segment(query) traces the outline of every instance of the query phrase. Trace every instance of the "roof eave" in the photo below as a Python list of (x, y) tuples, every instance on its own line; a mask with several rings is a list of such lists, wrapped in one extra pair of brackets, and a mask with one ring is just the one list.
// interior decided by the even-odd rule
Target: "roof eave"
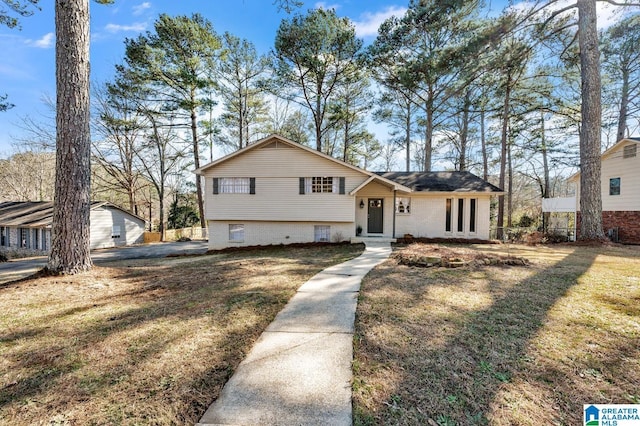
[(410, 188), (393, 181), (380, 176), (374, 173), (361, 170), (366, 173), (369, 174), (369, 178), (362, 183), (348, 194), (353, 196), (358, 194), (356, 193), (369, 184), (374, 181), (379, 181), (383, 184), (392, 188), (394, 190), (410, 193), (414, 192)]

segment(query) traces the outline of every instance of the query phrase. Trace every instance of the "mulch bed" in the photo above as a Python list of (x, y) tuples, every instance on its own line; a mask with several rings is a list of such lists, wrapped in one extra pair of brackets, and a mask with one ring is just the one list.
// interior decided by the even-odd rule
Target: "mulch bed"
[(413, 243), (405, 247), (400, 247), (390, 256), (400, 264), (415, 267), (439, 267), (456, 268), (468, 266), (487, 266), (491, 265), (506, 266), (525, 266), (529, 265), (528, 259), (520, 257), (508, 256), (501, 256), (484, 253), (465, 247), (455, 247), (432, 244)]

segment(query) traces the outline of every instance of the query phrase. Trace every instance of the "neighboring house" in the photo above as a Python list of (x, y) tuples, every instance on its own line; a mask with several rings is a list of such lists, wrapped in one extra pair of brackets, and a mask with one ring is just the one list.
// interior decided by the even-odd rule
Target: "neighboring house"
[(500, 189), (467, 172), (393, 173), (373, 173), (351, 165), (276, 135), (272, 135), (245, 148), (202, 167), (194, 172), (205, 178), (206, 198), (206, 217), (209, 228), (209, 249), (221, 249), (225, 247), (351, 240), (361, 228), (361, 236), (394, 238), (410, 234), (415, 237), (440, 238), (489, 239), (490, 201), (492, 195), (502, 194)]
[[(53, 212), (53, 202), (2, 202), (0, 206), (0, 247), (15, 248), (23, 248), (42, 251), (49, 251), (51, 244), (51, 228)], [(144, 219), (130, 213), (117, 206), (107, 202), (92, 202), (90, 214), (90, 249), (128, 245), (142, 242), (145, 225)]]
[[(601, 155), (601, 184), (603, 229), (615, 241), (623, 243), (640, 244), (640, 159), (638, 151), (639, 138), (627, 138), (619, 141)], [(578, 234), (580, 229), (580, 172), (568, 179), (576, 184), (576, 209), (577, 213), (576, 226)]]

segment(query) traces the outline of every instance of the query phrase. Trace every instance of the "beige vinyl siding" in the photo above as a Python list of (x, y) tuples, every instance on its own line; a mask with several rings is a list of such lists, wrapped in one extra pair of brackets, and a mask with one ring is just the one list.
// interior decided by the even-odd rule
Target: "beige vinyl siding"
[[(640, 150), (638, 150), (636, 157), (627, 158), (623, 158), (623, 152), (625, 143), (617, 149), (609, 153), (602, 158), (601, 169), (601, 179), (602, 211), (640, 211)], [(621, 178), (620, 195), (609, 195), (609, 184), (611, 178)], [(580, 178), (579, 176), (574, 180), (576, 195), (576, 211), (580, 211)]]
[[(484, 195), (472, 195), (451, 193), (446, 195), (411, 195), (411, 214), (397, 214), (396, 219), (396, 236), (401, 237), (405, 234), (411, 234), (416, 238), (468, 238), (489, 239), (490, 213), (490, 196)], [(452, 232), (445, 232), (446, 198), (452, 198)], [(460, 198), (464, 199), (464, 232), (457, 232), (458, 202)], [(470, 199), (476, 199), (476, 232), (469, 232), (470, 224)]]
[[(603, 211), (640, 211), (640, 152), (637, 153), (636, 157), (623, 158), (624, 145), (605, 157), (602, 162), (602, 195)], [(611, 178), (621, 178), (620, 191), (620, 195), (609, 195), (609, 184)]]
[[(216, 166), (205, 175), (206, 207), (205, 206), (207, 220), (300, 221), (354, 222), (354, 197), (348, 194), (369, 177), (355, 170), (316, 156), (297, 148), (257, 148)], [(345, 194), (325, 193), (299, 194), (299, 178), (315, 176), (345, 177)], [(213, 177), (255, 177), (255, 194), (212, 194)]]
[[(356, 199), (356, 224), (362, 227), (362, 236), (371, 235), (367, 233), (368, 199), (373, 198), (382, 198), (384, 202), (384, 208), (383, 237), (401, 237), (406, 234), (410, 234), (417, 238), (468, 238), (489, 239), (490, 215), (490, 195), (484, 194), (475, 194), (455, 193), (437, 194), (415, 193), (407, 194), (398, 192), (396, 197), (406, 197), (411, 199), (411, 214), (397, 214), (395, 236), (393, 234), (394, 199), (392, 189), (373, 181), (360, 190)], [(452, 207), (452, 232), (445, 232), (445, 201), (448, 197), (454, 200)], [(477, 199), (476, 212), (476, 232), (469, 232), (470, 213), (470, 201), (473, 198)], [(461, 197), (464, 201), (464, 232), (457, 232), (458, 201)], [(359, 207), (362, 200), (364, 204), (364, 209)]]
[[(316, 225), (330, 225), (331, 242), (348, 240), (355, 235), (355, 229), (353, 223), (335, 222), (276, 222), (242, 221), (233, 221), (209, 221), (209, 249), (217, 250), (229, 247), (241, 247), (261, 245), (302, 243), (314, 242), (314, 231)], [(244, 224), (244, 239), (238, 242), (229, 240), (229, 224)]]
[[(100, 207), (91, 211), (90, 216), (90, 249), (111, 247), (123, 245), (129, 245), (142, 242), (145, 222), (118, 209)], [(113, 226), (120, 226), (120, 238), (116, 239), (112, 237)]]

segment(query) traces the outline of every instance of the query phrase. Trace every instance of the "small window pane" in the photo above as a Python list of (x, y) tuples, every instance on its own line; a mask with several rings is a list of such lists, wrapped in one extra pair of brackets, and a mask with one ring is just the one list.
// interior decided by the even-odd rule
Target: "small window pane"
[(244, 241), (244, 224), (230, 224), (229, 227), (229, 241), (242, 242)]
[(621, 183), (621, 179), (619, 178), (614, 178), (610, 179), (610, 184), (609, 195), (620, 195)]
[(411, 199), (409, 198), (397, 198), (396, 201), (396, 213), (401, 214), (407, 214), (411, 213)]
[(313, 177), (309, 178), (305, 178), (305, 193), (337, 193), (338, 191), (337, 184), (338, 186), (338, 179), (334, 179), (333, 177)]
[(458, 202), (458, 209), (457, 232), (463, 232), (464, 230), (464, 199), (459, 199)]
[(446, 224), (445, 231), (447, 232), (451, 232), (452, 230), (452, 203), (453, 199), (447, 197), (446, 202)]
[(314, 226), (314, 241), (317, 242), (329, 242), (330, 240), (330, 226), (322, 225), (318, 225)]
[(223, 194), (235, 193), (250, 194), (250, 178), (219, 178), (219, 193)]
[(476, 231), (476, 211), (477, 199), (471, 199), (470, 202), (470, 211), (469, 232), (471, 233), (475, 233)]
[(24, 228), (20, 228), (20, 247), (22, 248), (26, 248), (28, 247), (29, 239), (29, 234), (28, 229)]

